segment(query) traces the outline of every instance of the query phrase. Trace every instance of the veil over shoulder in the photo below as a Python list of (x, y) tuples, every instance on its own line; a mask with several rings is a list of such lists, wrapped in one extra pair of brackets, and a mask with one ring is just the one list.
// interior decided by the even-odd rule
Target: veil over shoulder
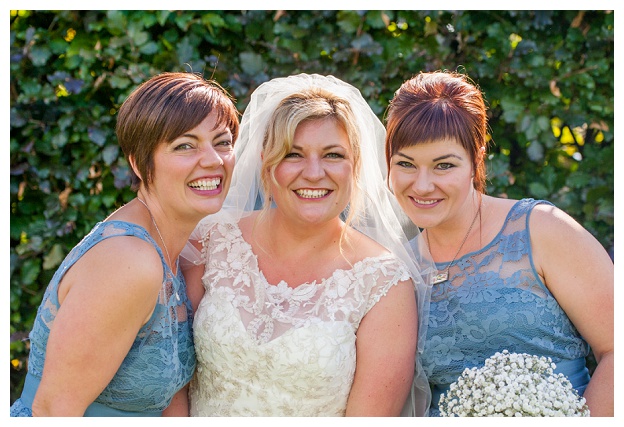
[[(238, 140), (235, 144), (236, 162), (231, 187), (221, 211), (201, 220), (190, 238), (199, 240), (214, 223), (226, 217), (237, 220), (262, 206), (265, 196), (262, 190), (260, 176), (262, 146), (267, 124), (276, 107), (286, 97), (310, 87), (320, 87), (346, 99), (349, 103), (356, 117), (361, 143), (362, 172), (358, 184), (363, 196), (351, 226), (378, 242), (392, 252), (406, 264), (414, 282), (419, 314), (419, 336), (423, 337), (425, 333), (430, 290), (428, 277), (436, 270), (427, 250), (414, 253), (408, 241), (418, 235), (419, 231), (402, 211), (388, 187), (386, 179), (387, 173), (384, 157), (385, 128), (363, 97), (358, 89), (334, 77), (315, 74), (299, 74), (265, 82), (254, 91), (242, 117)], [(431, 397), (427, 380), (417, 357), (414, 384), (402, 415), (407, 416), (420, 416), (426, 414)], [(188, 244), (181, 256), (196, 263), (201, 259), (199, 252)], [(422, 353), (424, 340), (418, 339), (418, 353)]]

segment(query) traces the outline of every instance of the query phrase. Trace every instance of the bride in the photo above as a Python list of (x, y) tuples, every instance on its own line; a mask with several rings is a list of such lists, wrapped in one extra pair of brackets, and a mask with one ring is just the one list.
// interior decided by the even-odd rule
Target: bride
[(242, 119), (233, 183), (221, 214), (206, 217), (195, 230), (195, 253), (187, 257), (202, 260), (185, 272), (190, 300), (196, 312), (193, 326), (198, 367), (189, 391), (191, 416), (370, 416), (425, 415), (430, 397), (426, 380), (415, 363), (419, 330), (418, 312), (424, 306), (426, 288), (408, 250), (400, 218), (391, 205), (381, 153), (385, 130), (357, 89), (333, 77), (303, 74), (266, 82), (255, 91)]

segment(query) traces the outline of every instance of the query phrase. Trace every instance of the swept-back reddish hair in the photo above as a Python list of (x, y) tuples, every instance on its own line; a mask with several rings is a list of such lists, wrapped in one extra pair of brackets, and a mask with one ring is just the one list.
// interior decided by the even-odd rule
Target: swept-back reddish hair
[(388, 108), (387, 116), (385, 152), (387, 165), (389, 171), (391, 157), (403, 148), (422, 143), (429, 143), (445, 139), (454, 139), (463, 146), (470, 155), (473, 164), (475, 189), (484, 193), (486, 175), (485, 164), (478, 152), (487, 146), (487, 119), (485, 103), (480, 89), (464, 75), (454, 72), (438, 71), (426, 73), (421, 73), (407, 81), (397, 90)]

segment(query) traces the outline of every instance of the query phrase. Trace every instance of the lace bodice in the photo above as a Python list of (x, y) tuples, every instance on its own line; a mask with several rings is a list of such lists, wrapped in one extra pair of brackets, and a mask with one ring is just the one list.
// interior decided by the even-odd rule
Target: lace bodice
[[(465, 255), (451, 267), (448, 281), (433, 286), (427, 334), (423, 357), (423, 366), (429, 380), (434, 386), (434, 392), (431, 415), (435, 415), (440, 393), (460, 376), (464, 369), (483, 365), (486, 358), (501, 350), (551, 357), (558, 366), (557, 372), (564, 372), (581, 394), (589, 380), (583, 359), (588, 353), (588, 346), (537, 274), (533, 264), (528, 224), (531, 211), (536, 204), (547, 202), (524, 199), (516, 203), (509, 213), (501, 230), (492, 242), (479, 251)], [(448, 263), (437, 264), (438, 270), (445, 270)]]
[(196, 376), (191, 383), (191, 416), (339, 416), (344, 414), (355, 370), (355, 345), (357, 329), (363, 317), (394, 285), (409, 278), (405, 265), (391, 254), (365, 259), (356, 263), (351, 270), (336, 270), (329, 278), (292, 287), (283, 281), (276, 285), (269, 284), (258, 267), (257, 259), (235, 223), (217, 223), (204, 240), (204, 255), (207, 263), (203, 281), (206, 292), (195, 315), (194, 328), (198, 366)]
[[(195, 357), (192, 339), (192, 315), (182, 274), (175, 276), (166, 264), (161, 250), (144, 228), (131, 223), (119, 221), (107, 221), (98, 223), (88, 235), (68, 254), (51, 280), (38, 311), (30, 336), (31, 348), (29, 356), (28, 373), (37, 385), (41, 377), (45, 360), (48, 336), (59, 308), (58, 295), (58, 286), (66, 271), (92, 247), (103, 240), (118, 236), (134, 236), (153, 244), (160, 256), (164, 267), (163, 284), (154, 311), (150, 319), (140, 330), (129, 352), (111, 381), (95, 401), (101, 406), (120, 411), (156, 414), (168, 406), (174, 394), (190, 380), (195, 368)], [(35, 390), (27, 390), (32, 395), (22, 401), (31, 401)], [(89, 408), (86, 415), (99, 415), (93, 411)], [(30, 406), (26, 404), (24, 410), (30, 412)]]

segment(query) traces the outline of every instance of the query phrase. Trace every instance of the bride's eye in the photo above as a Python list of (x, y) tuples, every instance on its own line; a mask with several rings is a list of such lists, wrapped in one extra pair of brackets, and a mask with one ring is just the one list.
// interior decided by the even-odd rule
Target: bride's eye
[(339, 153), (332, 152), (327, 154), (326, 157), (336, 159), (341, 159), (345, 158), (345, 156)]

